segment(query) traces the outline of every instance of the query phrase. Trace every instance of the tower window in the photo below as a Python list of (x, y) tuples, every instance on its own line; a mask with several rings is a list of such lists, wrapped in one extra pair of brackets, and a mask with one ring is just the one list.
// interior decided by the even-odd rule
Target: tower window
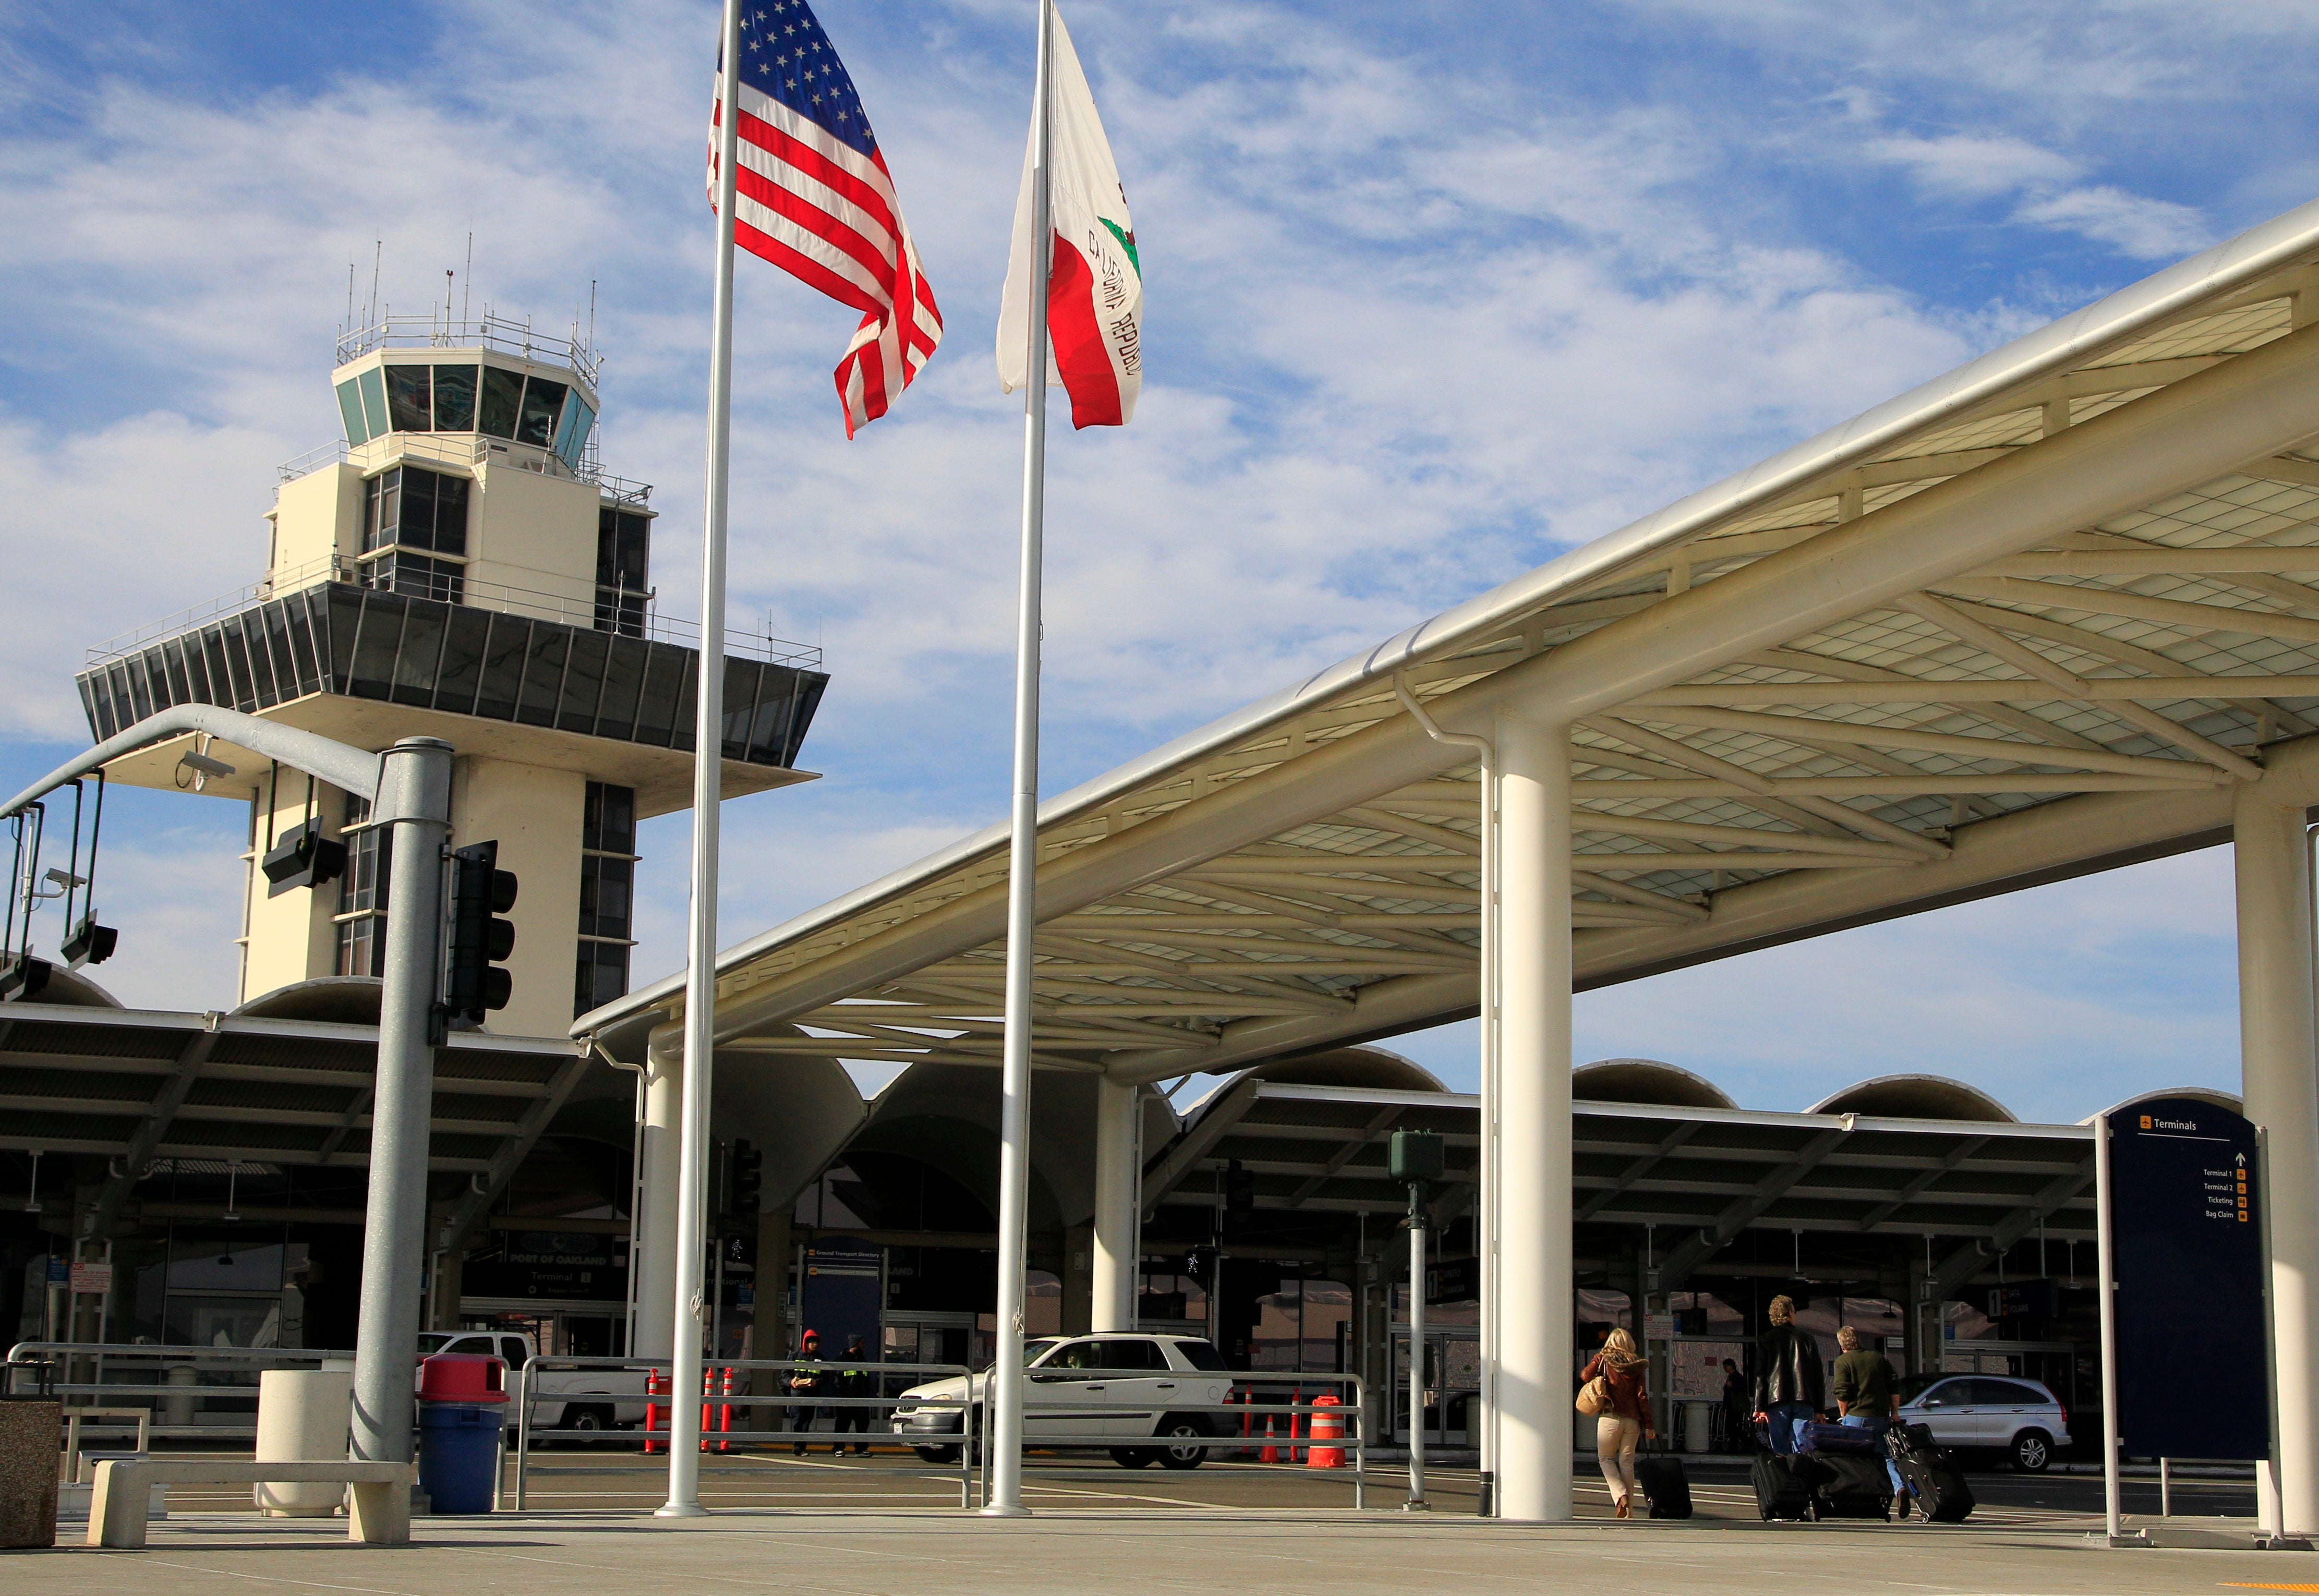
[(363, 586), (456, 604), (463, 601), (465, 580), (463, 565), (394, 549), (363, 566)]
[(635, 820), (635, 796), (633, 789), (592, 781), (586, 788), (582, 843), (582, 881), (575, 974), (574, 1017), (627, 994), (632, 946)]
[(596, 582), (595, 629), (635, 636), (644, 636), (648, 599), (648, 565), (651, 518), (607, 507), (600, 509)]
[(367, 480), (361, 552), (368, 554), (390, 546), (457, 557), (466, 555), (470, 480), (409, 465), (394, 467)]
[(346, 797), (345, 822), (347, 863), (340, 880), (338, 911), (335, 916), (338, 947), (337, 969), (339, 975), (381, 976), (383, 972), (391, 855), (386, 828), (355, 831), (369, 818), (370, 805), (351, 793)]

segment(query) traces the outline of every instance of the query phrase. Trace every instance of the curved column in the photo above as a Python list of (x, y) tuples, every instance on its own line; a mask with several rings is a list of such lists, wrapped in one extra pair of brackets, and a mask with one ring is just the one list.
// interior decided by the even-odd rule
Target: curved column
[(2319, 1026), (2314, 1025), (2313, 899), (2302, 791), (2269, 779), (2236, 789), (2233, 815), (2243, 1094), (2247, 1116), (2265, 1130), (2262, 1195), (2270, 1249), (2271, 1382), (2276, 1428), (2274, 1459), (2264, 1483), (2264, 1515), (2290, 1537), (2319, 1534)]
[(1497, 1302), (1496, 1305), (1497, 1514), (1509, 1520), (1557, 1523), (1571, 1518), (1573, 1296), (1571, 1104), (1571, 804), (1568, 726), (1506, 718), (1499, 722), (1496, 742), (1501, 766), (1501, 1057)]
[(1090, 1329), (1096, 1332), (1132, 1330), (1138, 1276), (1135, 1245), (1139, 1176), (1135, 1150), (1139, 1087), (1106, 1077), (1097, 1083), (1095, 1197), (1092, 1256)]

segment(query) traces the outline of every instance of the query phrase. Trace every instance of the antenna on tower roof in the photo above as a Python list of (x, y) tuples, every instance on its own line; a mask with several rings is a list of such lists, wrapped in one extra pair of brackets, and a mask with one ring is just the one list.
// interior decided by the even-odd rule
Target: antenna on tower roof
[(369, 302), (365, 312), (366, 324), (375, 324), (377, 320), (380, 265), (383, 258), (383, 238), (374, 240), (374, 280)]
[(462, 298), (461, 319), (463, 325), (468, 320), (471, 307), (473, 268), (473, 230), (467, 232), (465, 266), (466, 278), (466, 287)]
[(588, 349), (592, 359), (595, 352), (594, 337), (596, 318), (597, 280), (591, 278), (589, 302), (588, 338)]
[(342, 340), (352, 334), (354, 328), (356, 262), (350, 257), (348, 271), (348, 285), (346, 315), (340, 329), (340, 336)]

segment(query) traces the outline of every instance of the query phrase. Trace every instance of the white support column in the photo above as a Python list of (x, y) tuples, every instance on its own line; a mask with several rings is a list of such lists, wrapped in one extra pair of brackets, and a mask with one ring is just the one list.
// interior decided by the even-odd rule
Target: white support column
[(2319, 1533), (2319, 1025), (2314, 1025), (2313, 900), (2303, 804), (2281, 801), (2267, 780), (2237, 789), (2233, 814), (2242, 1038), (2242, 1082), (2247, 1116), (2266, 1130), (2267, 1155), (2262, 1161), (2262, 1195), (2271, 1249), (2272, 1386), (2278, 1451), (2266, 1485), (2276, 1481), (2276, 1508), (2283, 1532), (2295, 1537)]
[(1095, 1150), (1096, 1168), (1090, 1329), (1095, 1331), (1132, 1331), (1138, 1283), (1138, 1261), (1135, 1256), (1140, 1176), (1136, 1157), (1139, 1087), (1106, 1078), (1098, 1082)]
[(671, 1357), (674, 1348), (674, 1303), (681, 1188), (680, 1134), (683, 1075), (682, 1038), (678, 1029), (671, 1026), (665, 1041), (656, 1035), (648, 1048), (643, 1123), (638, 1141), (641, 1168), (638, 1183), (640, 1212), (636, 1228), (636, 1329), (630, 1357)]
[(1508, 719), (1499, 722), (1496, 743), (1501, 767), (1501, 1141), (1497, 1186), (1500, 1193), (1496, 1484), (1499, 1516), (1509, 1520), (1558, 1523), (1572, 1517), (1573, 1353), (1571, 1093), (1571, 838), (1568, 727)]

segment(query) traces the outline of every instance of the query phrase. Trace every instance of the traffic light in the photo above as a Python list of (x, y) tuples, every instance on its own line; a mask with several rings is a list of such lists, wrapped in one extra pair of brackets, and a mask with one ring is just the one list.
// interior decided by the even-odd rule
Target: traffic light
[(116, 951), (119, 934), (117, 928), (98, 924), (93, 910), (86, 915), (63, 941), (60, 950), (69, 967), (77, 969), (85, 964), (104, 962)]
[(269, 882), (267, 895), (270, 898), (296, 888), (318, 887), (338, 878), (344, 871), (348, 856), (345, 843), (322, 836), (320, 820), (307, 820), (282, 835), (277, 843), (262, 857), (261, 867)]
[(731, 1212), (737, 1216), (753, 1216), (757, 1213), (762, 1195), (763, 1152), (744, 1139), (736, 1139), (731, 1146), (732, 1198)]
[(449, 1018), (481, 1024), (489, 1012), (505, 1007), (511, 994), (511, 975), (498, 964), (510, 956), (515, 940), (515, 925), (497, 916), (513, 907), (519, 886), (515, 874), (496, 869), (497, 843), (488, 840), (453, 851), (445, 1011)]
[(1224, 1211), (1227, 1221), (1244, 1222), (1253, 1217), (1255, 1204), (1255, 1177), (1237, 1159), (1228, 1161), (1224, 1185)]
[(1218, 1249), (1213, 1246), (1195, 1245), (1187, 1249), (1183, 1274), (1206, 1291), (1213, 1292), (1217, 1280)]
[(39, 996), (46, 988), (52, 968), (49, 961), (34, 957), (28, 951), (22, 951), (0, 968), (0, 999), (31, 999)]
[(1389, 1175), (1394, 1181), (1412, 1185), (1441, 1181), (1445, 1172), (1444, 1144), (1439, 1132), (1403, 1130), (1393, 1132), (1389, 1143)]

